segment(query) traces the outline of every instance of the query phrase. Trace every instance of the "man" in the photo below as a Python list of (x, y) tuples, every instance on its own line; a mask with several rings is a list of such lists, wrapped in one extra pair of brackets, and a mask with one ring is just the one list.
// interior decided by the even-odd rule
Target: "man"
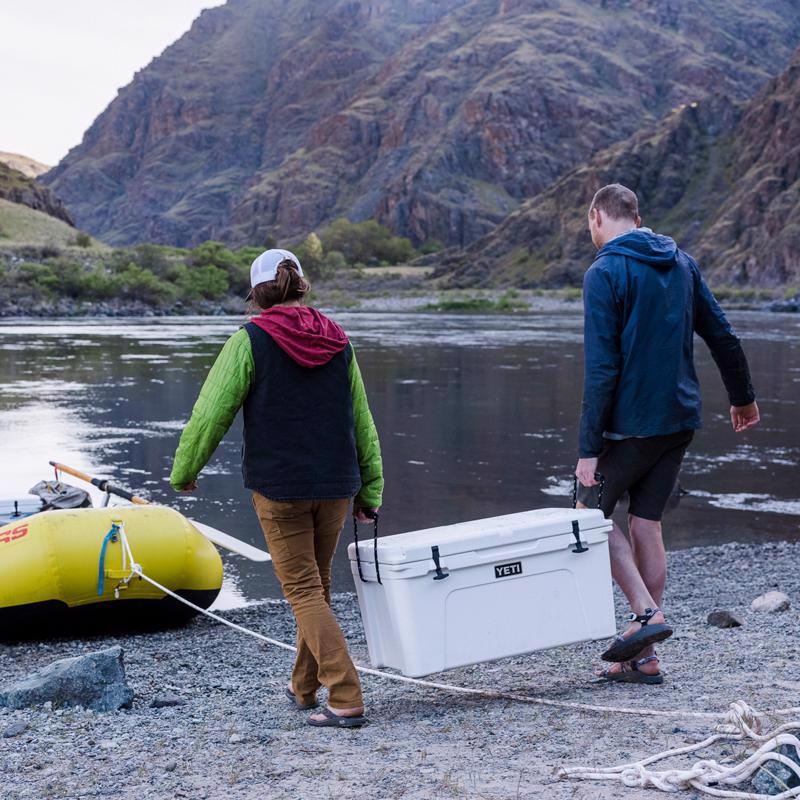
[(710, 348), (729, 395), (732, 427), (738, 433), (755, 426), (760, 420), (747, 362), (739, 341), (692, 258), (678, 248), (673, 240), (641, 227), (636, 193), (618, 183), (602, 187), (593, 198), (588, 216), (592, 240), (599, 252), (584, 278), (584, 327), (585, 371), (577, 475), (581, 508), (596, 505), (599, 492), (603, 513), (609, 518), (621, 496), (627, 491), (630, 499), (628, 518), (629, 540), (615, 522), (609, 538), (612, 575), (632, 606), (631, 624), (601, 657), (616, 664), (597, 674), (606, 680), (656, 684), (664, 682), (653, 645), (673, 634), (660, 607), (666, 579), (666, 560), (661, 527), (662, 514), (676, 482), (682, 459), (701, 420), (700, 390), (693, 362), (693, 333), (698, 333)]

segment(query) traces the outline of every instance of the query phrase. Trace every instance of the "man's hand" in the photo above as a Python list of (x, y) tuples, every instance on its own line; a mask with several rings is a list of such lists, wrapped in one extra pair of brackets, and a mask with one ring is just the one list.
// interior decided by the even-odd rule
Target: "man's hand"
[(197, 483), (195, 479), (183, 486), (180, 490), (181, 493), (191, 493), (197, 490)]
[(595, 475), (597, 471), (598, 461), (598, 457), (592, 458), (582, 458), (578, 461), (575, 474), (582, 485), (588, 487), (598, 485)]
[(372, 516), (368, 516), (368, 514), (377, 515), (379, 511), (379, 508), (366, 509), (362, 507), (354, 507), (353, 511), (353, 515), (357, 522), (364, 524), (369, 523), (373, 518)]
[(742, 432), (757, 425), (760, 420), (759, 410), (756, 401), (748, 405), (742, 406), (731, 406), (730, 411), (730, 415), (733, 428), (736, 433)]

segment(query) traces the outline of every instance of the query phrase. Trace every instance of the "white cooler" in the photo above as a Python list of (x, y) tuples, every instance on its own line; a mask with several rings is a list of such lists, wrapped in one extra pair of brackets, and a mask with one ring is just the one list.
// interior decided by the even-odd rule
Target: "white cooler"
[(375, 562), (375, 544), (371, 536), (359, 541), (361, 579), (354, 543), (348, 549), (372, 666), (396, 668), (408, 676), (417, 677), (453, 668), (566, 644), (609, 637), (616, 632), (607, 537), (612, 526), (600, 510), (550, 509), (531, 511), (377, 538), (378, 571)]

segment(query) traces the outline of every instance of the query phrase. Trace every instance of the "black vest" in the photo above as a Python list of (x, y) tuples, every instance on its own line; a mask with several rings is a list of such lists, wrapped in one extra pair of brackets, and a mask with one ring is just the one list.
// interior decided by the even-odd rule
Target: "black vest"
[(250, 339), (255, 368), (255, 379), (243, 404), (244, 436), (242, 465), (245, 486), (272, 500), (340, 499), (354, 496), (360, 488), (361, 481), (355, 441), (353, 409), (349, 378), (352, 350), (349, 344), (325, 365), (309, 368), (299, 365), (279, 347), (268, 333), (251, 322), (244, 326)]

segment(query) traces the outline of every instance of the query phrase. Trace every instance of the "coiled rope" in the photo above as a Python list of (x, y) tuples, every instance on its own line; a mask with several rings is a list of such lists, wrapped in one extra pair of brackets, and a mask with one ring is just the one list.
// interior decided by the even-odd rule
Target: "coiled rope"
[[(356, 665), (360, 673), (411, 685), (438, 689), (452, 693), (541, 705), (584, 712), (625, 714), (635, 716), (721, 720), (714, 734), (699, 743), (672, 749), (638, 761), (614, 767), (570, 767), (559, 770), (559, 777), (567, 779), (614, 781), (631, 788), (651, 787), (666, 792), (674, 792), (691, 788), (712, 796), (750, 800), (785, 800), (800, 797), (800, 785), (777, 795), (762, 795), (716, 788), (720, 786), (736, 786), (749, 779), (768, 761), (783, 763), (800, 779), (800, 765), (775, 750), (788, 743), (800, 750), (800, 740), (787, 731), (800, 731), (800, 722), (785, 723), (766, 735), (760, 735), (760, 718), (781, 716), (800, 713), (800, 706), (758, 713), (742, 700), (732, 703), (726, 713), (686, 710), (663, 710), (597, 705), (555, 700), (489, 689), (465, 687), (414, 678)], [(712, 760), (701, 760), (688, 769), (649, 770), (648, 766), (665, 759), (697, 752), (721, 740), (760, 743), (758, 750), (737, 765), (722, 765)], [(195, 604), (148, 576), (134, 559), (123, 525), (117, 523), (124, 559), (130, 562), (131, 573), (122, 583), (127, 583), (135, 576), (199, 613), (242, 633), (289, 652), (296, 652), (296, 647), (235, 623)]]
[[(764, 736), (760, 731), (759, 714), (742, 701), (732, 703), (721, 724), (717, 726), (715, 734), (693, 745), (672, 749), (644, 759), (620, 766), (603, 768), (581, 767), (561, 768), (559, 777), (589, 780), (616, 781), (629, 788), (653, 788), (666, 792), (674, 792), (691, 789), (716, 797), (779, 800), (800, 797), (800, 786), (789, 788), (779, 794), (756, 794), (728, 789), (753, 779), (758, 770), (772, 762), (783, 763), (800, 782), (800, 764), (776, 750), (781, 746), (790, 745), (800, 753), (800, 740), (788, 731), (800, 731), (800, 722), (785, 723)], [(721, 740), (730, 741), (748, 741), (759, 745), (755, 752), (738, 764), (725, 765), (713, 760), (700, 760), (688, 769), (667, 769), (658, 771), (649, 769), (650, 765), (668, 758), (685, 755), (702, 750)], [(773, 776), (776, 784), (784, 783)]]

